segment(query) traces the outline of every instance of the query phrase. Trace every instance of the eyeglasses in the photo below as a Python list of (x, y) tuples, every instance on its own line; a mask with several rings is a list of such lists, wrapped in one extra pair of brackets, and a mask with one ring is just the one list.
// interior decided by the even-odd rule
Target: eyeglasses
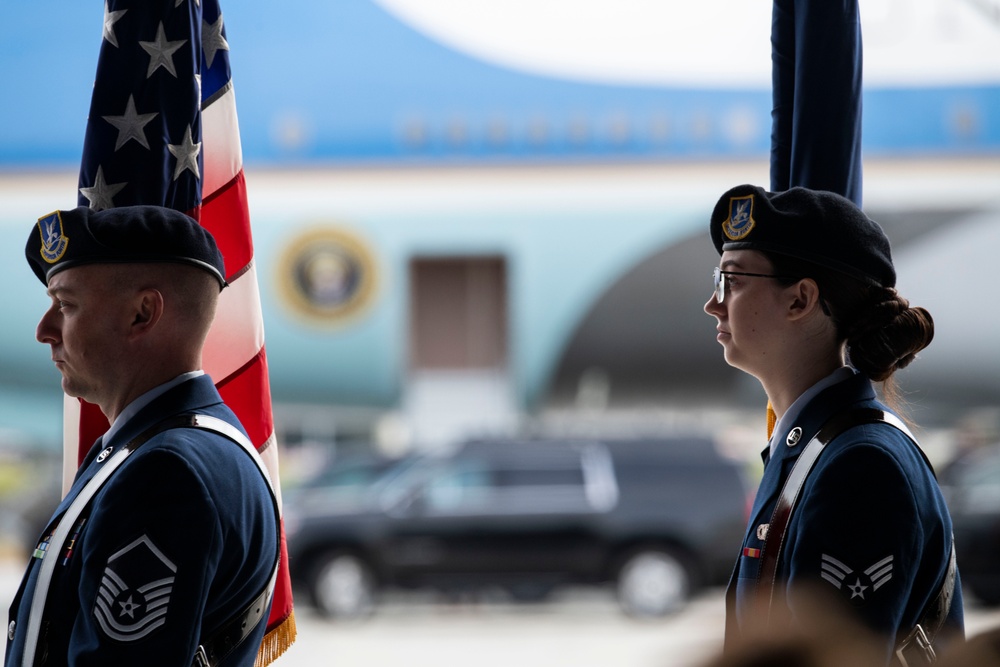
[(726, 275), (736, 275), (743, 276), (772, 278), (784, 280), (795, 280), (791, 277), (777, 274), (769, 274), (729, 271), (722, 270), (718, 267), (713, 267), (713, 275), (715, 294), (718, 303), (723, 303), (725, 296), (725, 286), (726, 282), (722, 277)]

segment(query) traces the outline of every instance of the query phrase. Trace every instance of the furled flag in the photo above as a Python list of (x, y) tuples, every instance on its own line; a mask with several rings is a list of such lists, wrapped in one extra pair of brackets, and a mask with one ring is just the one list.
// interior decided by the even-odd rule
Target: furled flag
[[(79, 183), (79, 203), (96, 210), (135, 204), (163, 205), (188, 213), (213, 233), (225, 258), (228, 287), (221, 295), (218, 313), (204, 350), (204, 368), (215, 380), (223, 399), (237, 414), (268, 467), (273, 481), (279, 476), (262, 321), (236, 111), (223, 18), (217, 0), (105, 0), (102, 43), (86, 134)], [(283, 527), (281, 563), (267, 632), (256, 664), (269, 664), (295, 640), (295, 627)], [(93, 441), (108, 427), (97, 407), (72, 400), (67, 402), (65, 468), (74, 470)]]
[(861, 206), (862, 192), (862, 44), (859, 1), (774, 0), (772, 10), (772, 82), (771, 191), (782, 191), (797, 186), (839, 193)]

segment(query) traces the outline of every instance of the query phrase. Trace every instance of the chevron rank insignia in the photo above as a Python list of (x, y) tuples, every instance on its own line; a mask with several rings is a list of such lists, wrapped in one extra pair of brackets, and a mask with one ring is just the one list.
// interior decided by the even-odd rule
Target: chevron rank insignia
[(826, 554), (821, 555), (821, 578), (832, 584), (836, 588), (844, 593), (853, 604), (862, 604), (867, 601), (870, 596), (892, 579), (893, 569), (893, 555), (888, 556), (861, 571), (856, 571), (839, 560)]
[(148, 536), (144, 535), (109, 557), (100, 585), (93, 613), (101, 629), (109, 638), (123, 642), (132, 642), (147, 636), (166, 623), (166, 617), (177, 568), (152, 542)]

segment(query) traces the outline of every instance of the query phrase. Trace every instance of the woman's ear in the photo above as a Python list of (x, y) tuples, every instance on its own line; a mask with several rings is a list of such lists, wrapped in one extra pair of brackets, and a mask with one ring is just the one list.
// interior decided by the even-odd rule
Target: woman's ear
[(804, 278), (788, 288), (790, 297), (788, 312), (790, 319), (799, 319), (823, 309), (818, 284), (812, 278)]

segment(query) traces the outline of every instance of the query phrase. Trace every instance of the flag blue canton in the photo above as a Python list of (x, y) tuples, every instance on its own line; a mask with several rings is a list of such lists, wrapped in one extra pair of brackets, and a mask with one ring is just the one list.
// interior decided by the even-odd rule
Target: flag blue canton
[(161, 0), (158, 6), (149, 7), (154, 0), (108, 0), (105, 6), (103, 34), (80, 171), (78, 204), (98, 209), (137, 204), (162, 205), (197, 216), (203, 193), (204, 160), (202, 146), (201, 109), (230, 85), (228, 47), (220, 9), (217, 0)]

